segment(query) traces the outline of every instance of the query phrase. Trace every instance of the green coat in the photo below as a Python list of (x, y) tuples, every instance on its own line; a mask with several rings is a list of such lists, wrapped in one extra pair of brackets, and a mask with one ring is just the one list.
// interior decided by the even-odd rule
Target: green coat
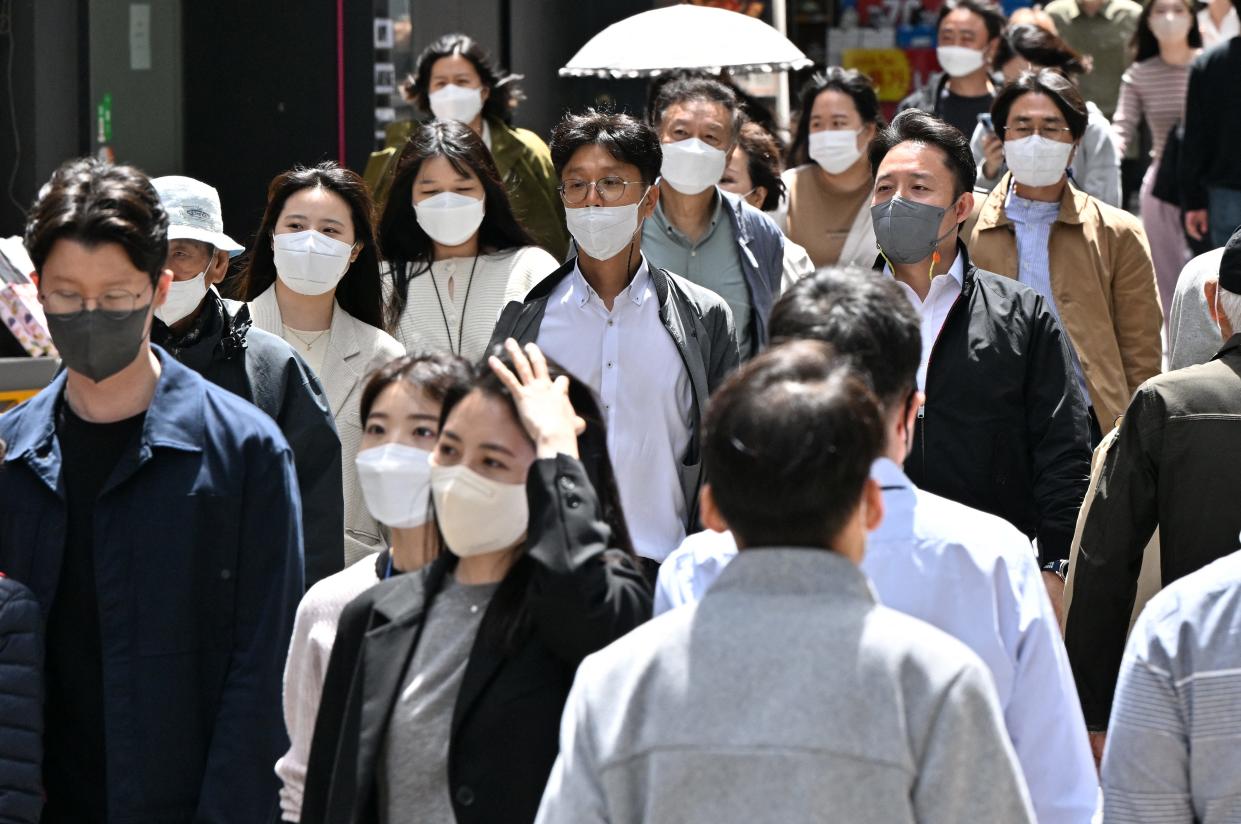
[[(492, 144), (491, 151), (515, 214), (538, 244), (559, 260), (565, 257), (568, 245), (563, 206), (557, 191), (558, 179), (552, 166), (549, 148), (536, 134), (528, 130), (511, 127), (498, 120), (488, 118)], [(371, 154), (364, 175), (374, 194), (377, 208), (382, 212), (395, 175), (397, 158), (416, 124), (412, 121), (391, 123), (387, 129), (384, 149)]]

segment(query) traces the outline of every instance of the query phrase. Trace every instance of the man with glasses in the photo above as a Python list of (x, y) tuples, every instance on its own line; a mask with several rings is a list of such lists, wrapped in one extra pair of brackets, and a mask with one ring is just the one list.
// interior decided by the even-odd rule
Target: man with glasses
[(55, 172), (30, 212), (24, 240), (38, 275), (39, 295), (65, 369), (43, 392), (0, 418), (0, 440), (8, 444), (0, 478), (0, 570), (30, 587), (46, 614), (45, 822), (124, 821), (265, 821), (275, 812), (278, 783), (270, 767), (287, 746), (281, 715), (281, 670), (302, 585), (300, 502), (290, 449), (271, 418), (224, 389), (212, 385), (149, 342), (153, 313), (166, 302), (172, 275), (166, 268), (168, 221), (157, 191), (140, 171), (87, 158), (68, 162)]
[(697, 524), (697, 494), (702, 478), (697, 438), (708, 397), (739, 361), (732, 314), (722, 297), (648, 263), (642, 249), (642, 224), (653, 212), (660, 196), (659, 175), (662, 157), (659, 139), (650, 127), (626, 115), (592, 112), (567, 116), (552, 132), (551, 151), (577, 255), (533, 289), (522, 302), (511, 302), (502, 313), (491, 343), (512, 337), (522, 344), (536, 342), (545, 353), (593, 388), (601, 400), (608, 430), (608, 446), (635, 549), (645, 561), (648, 576)]
[(1112, 428), (1140, 384), (1161, 371), (1161, 312), (1152, 260), (1140, 220), (1073, 187), (1066, 172), (1085, 132), (1089, 112), (1076, 86), (1052, 68), (1024, 75), (1001, 90), (992, 111), (1010, 170), (982, 203), (967, 244), (975, 265), (1027, 284), (1039, 292), (1070, 338), (1078, 387), (1091, 410), (1092, 445)]

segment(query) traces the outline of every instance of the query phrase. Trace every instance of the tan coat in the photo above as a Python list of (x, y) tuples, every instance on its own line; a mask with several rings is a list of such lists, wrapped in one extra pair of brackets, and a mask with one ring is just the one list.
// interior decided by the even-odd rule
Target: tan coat
[[(1060, 213), (1051, 229), (1049, 254), (1052, 291), (1059, 316), (1082, 366), (1091, 404), (1102, 430), (1106, 433), (1125, 409), (1139, 385), (1161, 371), (1161, 336), (1162, 315), (1148, 243), (1140, 222), (1128, 213), (1108, 205), (1068, 185), (1062, 197)], [(977, 205), (966, 234), (971, 260), (980, 268), (1013, 278), (1019, 276), (1018, 253), (1014, 225), (1005, 214), (1004, 205), (1013, 178), (1007, 173), (992, 192)]]

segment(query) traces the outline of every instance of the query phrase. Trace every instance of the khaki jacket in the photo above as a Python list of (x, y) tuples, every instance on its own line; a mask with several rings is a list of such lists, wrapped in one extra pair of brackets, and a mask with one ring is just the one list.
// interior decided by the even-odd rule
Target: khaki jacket
[[(1082, 366), (1091, 404), (1103, 432), (1110, 430), (1140, 384), (1160, 372), (1162, 315), (1148, 243), (1139, 220), (1084, 193), (1069, 184), (1062, 195), (1060, 213), (1051, 231), (1049, 252), (1052, 290), (1056, 309)], [(975, 207), (975, 214), (965, 229), (971, 257), (976, 266), (1015, 279), (1019, 271), (1015, 228), (1003, 209), (1013, 179), (1006, 173), (994, 190)]]

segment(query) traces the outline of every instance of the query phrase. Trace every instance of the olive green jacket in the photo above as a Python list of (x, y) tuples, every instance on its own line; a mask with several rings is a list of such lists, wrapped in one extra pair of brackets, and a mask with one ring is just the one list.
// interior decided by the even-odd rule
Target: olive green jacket
[[(537, 244), (559, 260), (565, 257), (568, 245), (563, 206), (557, 191), (558, 179), (552, 165), (549, 148), (534, 132), (513, 127), (490, 117), (487, 121), (490, 130), (492, 155), (505, 186), (514, 212)], [(371, 187), (378, 210), (382, 211), (395, 176), (397, 160), (415, 125), (412, 120), (391, 123), (387, 129), (384, 149), (371, 154), (364, 176)]]

